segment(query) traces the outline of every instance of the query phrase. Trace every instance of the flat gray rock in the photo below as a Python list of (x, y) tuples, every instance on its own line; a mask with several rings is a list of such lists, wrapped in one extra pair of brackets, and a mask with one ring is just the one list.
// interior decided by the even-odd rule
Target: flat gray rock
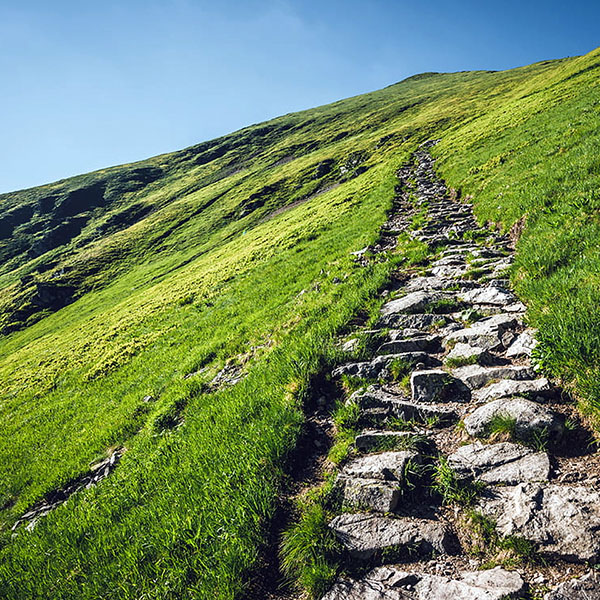
[(365, 560), (385, 550), (393, 550), (420, 555), (429, 555), (434, 552), (441, 554), (447, 554), (452, 551), (454, 540), (448, 531), (440, 522), (420, 519), (406, 518), (395, 518), (370, 514), (350, 514), (346, 513), (335, 518), (330, 522), (329, 527), (353, 558)]
[(397, 299), (391, 301), (383, 305), (380, 312), (384, 316), (397, 313), (416, 313), (423, 312), (426, 307), (433, 302), (449, 297), (447, 294), (436, 292), (415, 291)]
[(361, 510), (369, 510), (382, 513), (392, 512), (396, 507), (401, 495), (401, 490), (399, 482), (394, 482), (384, 481), (377, 479), (356, 478), (346, 477), (343, 475), (339, 475), (336, 481), (336, 486), (341, 492), (344, 506)]
[(464, 383), (443, 370), (437, 369), (413, 371), (410, 378), (411, 393), (413, 402), (469, 402), (471, 394), (470, 391)]
[(457, 451), (448, 457), (448, 463), (459, 480), (477, 480), (492, 484), (502, 484), (515, 485), (519, 483), (548, 480), (550, 472), (550, 464), (548, 456), (545, 452), (537, 452), (525, 446), (508, 442), (492, 444), (483, 444), (477, 441), (476, 443), (460, 447)]
[(367, 379), (390, 379), (389, 366), (395, 361), (402, 361), (414, 365), (422, 363), (428, 366), (438, 366), (442, 364), (440, 360), (424, 352), (406, 352), (404, 353), (384, 355), (378, 356), (370, 361), (358, 362), (345, 364), (338, 367), (332, 371), (332, 376), (337, 377), (344, 375), (359, 377)]
[(396, 395), (388, 393), (377, 386), (369, 386), (366, 391), (355, 392), (348, 400), (348, 404), (357, 403), (365, 417), (373, 417), (378, 414), (378, 420), (382, 422), (390, 418), (398, 418), (407, 421), (414, 421), (422, 423), (428, 422), (432, 419), (445, 423), (457, 421), (458, 415), (454, 409), (443, 405), (415, 403)]
[(585, 486), (529, 483), (508, 487), (486, 489), (478, 504), (478, 510), (495, 520), (498, 533), (503, 536), (520, 536), (537, 544), (541, 553), (569, 560), (597, 562), (600, 557), (600, 492)]
[(525, 589), (525, 583), (519, 574), (513, 571), (507, 571), (499, 567), (489, 570), (463, 573), (458, 580), (436, 575), (403, 571), (397, 567), (384, 566), (374, 569), (359, 581), (347, 580), (339, 580), (323, 598), (323, 600), (509, 600), (519, 598)]
[(399, 328), (410, 328), (422, 330), (427, 330), (436, 324), (448, 322), (448, 317), (443, 315), (427, 314), (412, 314), (392, 313), (379, 318), (378, 325), (382, 327)]
[(486, 349), (459, 342), (452, 349), (445, 358), (444, 361), (452, 363), (461, 362), (464, 364), (478, 364), (482, 365), (489, 364), (492, 360), (492, 356)]
[(441, 351), (441, 336), (416, 336), (405, 339), (397, 339), (383, 343), (376, 352), (379, 354), (392, 354), (410, 352), (422, 352), (435, 353)]
[(452, 370), (452, 374), (463, 381), (472, 390), (478, 389), (495, 380), (504, 379), (508, 379), (520, 381), (534, 379), (536, 376), (535, 370), (530, 366), (511, 365), (507, 366), (486, 367), (477, 365), (469, 365)]
[(562, 583), (554, 590), (544, 596), (544, 600), (600, 600), (600, 577), (597, 571), (589, 571), (586, 575)]
[(419, 461), (419, 454), (411, 450), (391, 452), (383, 452), (358, 458), (348, 463), (342, 470), (342, 474), (348, 477), (374, 479), (401, 482), (405, 481), (405, 472), (408, 465), (412, 462)]
[(525, 331), (518, 336), (509, 347), (506, 352), (506, 356), (510, 358), (523, 357), (530, 357), (534, 348), (535, 348), (537, 342), (533, 336), (532, 331)]
[(539, 404), (522, 398), (512, 398), (492, 401), (480, 407), (464, 419), (465, 428), (469, 435), (477, 437), (486, 437), (490, 434), (489, 427), (495, 417), (500, 416), (515, 419), (515, 433), (521, 438), (525, 439), (538, 432), (544, 432), (551, 437), (559, 437), (564, 429), (561, 417), (554, 412)]
[(465, 292), (460, 295), (460, 299), (466, 303), (477, 304), (487, 304), (504, 306), (516, 302), (516, 297), (508, 290), (495, 286), (490, 286)]
[(486, 402), (492, 400), (517, 396), (531, 397), (534, 398), (548, 396), (553, 389), (548, 379), (544, 378), (529, 380), (503, 380), (489, 385), (473, 392), (473, 399), (478, 403)]
[(500, 334), (496, 331), (491, 330), (487, 328), (473, 326), (454, 331), (447, 336), (444, 341), (444, 345), (451, 348), (458, 343), (463, 343), (489, 350), (495, 350), (501, 348), (502, 344)]

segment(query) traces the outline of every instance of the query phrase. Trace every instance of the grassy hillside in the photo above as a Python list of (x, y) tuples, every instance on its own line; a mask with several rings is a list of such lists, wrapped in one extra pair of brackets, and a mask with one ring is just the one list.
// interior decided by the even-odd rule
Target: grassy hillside
[[(299, 435), (311, 377), (337, 359), (333, 339), (356, 312), (377, 306), (377, 291), (393, 267), (415, 257), (415, 249), (402, 245), (390, 262), (358, 267), (351, 254), (374, 240), (392, 200), (396, 169), (421, 141), (434, 137), (443, 139), (434, 149), (441, 173), (451, 186), (473, 195), (477, 216), (504, 229), (522, 224), (513, 279), (541, 335), (540, 356), (546, 370), (572, 384), (592, 418), (600, 407), (600, 285), (600, 221), (599, 82), (600, 52), (507, 71), (419, 75), (383, 90), (270, 121), (182, 151), (0, 197), (0, 427), (0, 596), (10, 598), (232, 598), (241, 590), (273, 508), (286, 457)], [(127, 449), (116, 471), (98, 486), (80, 493), (39, 522), (33, 531), (9, 532), (13, 522), (38, 500), (87, 469), (117, 445)], [(234, 386), (214, 390), (208, 384), (225, 365), (238, 366), (247, 377)]]

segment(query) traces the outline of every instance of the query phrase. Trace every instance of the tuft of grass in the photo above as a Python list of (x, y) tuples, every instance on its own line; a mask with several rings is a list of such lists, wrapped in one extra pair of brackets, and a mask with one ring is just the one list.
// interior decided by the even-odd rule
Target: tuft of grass
[(456, 368), (464, 366), (477, 364), (479, 358), (475, 355), (471, 355), (473, 356), (457, 357), (449, 358), (445, 360), (445, 365), (450, 368)]
[(502, 438), (506, 438), (510, 440), (516, 440), (516, 418), (509, 415), (499, 413), (493, 416), (493, 417), (488, 424), (486, 430), (487, 437)]
[(434, 469), (432, 490), (441, 496), (444, 503), (450, 504), (454, 503), (463, 506), (471, 506), (477, 499), (482, 490), (486, 485), (481, 482), (474, 482), (458, 480), (454, 472), (449, 465), (445, 457), (440, 455), (438, 462)]
[(333, 533), (327, 526), (329, 518), (325, 509), (318, 501), (310, 501), (299, 507), (300, 516), (297, 521), (284, 532), (280, 549), (282, 571), (290, 581), (296, 583), (312, 600), (321, 597), (333, 583), (339, 568), (338, 562), (340, 553), (339, 545)]
[(495, 522), (490, 518), (475, 510), (468, 510), (463, 517), (460, 524), (463, 531), (464, 545), (467, 553), (485, 559), (481, 567), (485, 569), (501, 566), (505, 568), (518, 568), (528, 564), (543, 564), (543, 560), (539, 553), (535, 544), (527, 539), (517, 536), (508, 536), (502, 537), (498, 535)]
[(460, 302), (455, 299), (451, 298), (442, 298), (442, 299), (432, 302), (425, 307), (424, 312), (430, 314), (445, 314), (455, 312), (459, 310), (461, 306)]
[(391, 377), (394, 381), (398, 381), (403, 380), (406, 376), (410, 377), (410, 374), (413, 369), (413, 363), (409, 361), (399, 358), (394, 358), (389, 364), (387, 368), (389, 372)]

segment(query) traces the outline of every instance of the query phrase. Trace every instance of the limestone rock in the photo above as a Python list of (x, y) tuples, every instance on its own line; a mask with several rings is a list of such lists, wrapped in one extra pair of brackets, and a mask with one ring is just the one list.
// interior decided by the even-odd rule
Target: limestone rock
[(508, 305), (514, 303), (516, 300), (514, 294), (506, 289), (494, 286), (490, 286), (462, 293), (459, 298), (466, 303), (475, 304)]
[(521, 536), (539, 545), (540, 551), (545, 554), (562, 558), (567, 560), (596, 562), (600, 557), (600, 492), (585, 486), (529, 483), (509, 487), (486, 489), (477, 506), (485, 514), (496, 521), (497, 531), (503, 536)]
[(392, 354), (408, 352), (429, 352), (433, 353), (441, 351), (441, 338), (438, 336), (419, 336), (405, 339), (392, 340), (381, 345), (377, 352), (379, 354)]
[(448, 354), (445, 359), (445, 362), (461, 361), (465, 364), (481, 364), (479, 365), (489, 364), (492, 360), (491, 354), (486, 350), (482, 348), (463, 343), (457, 343)]
[(384, 513), (393, 511), (396, 507), (401, 495), (401, 490), (398, 482), (383, 481), (378, 479), (352, 478), (341, 475), (337, 478), (336, 485), (342, 492), (344, 506), (365, 510), (370, 510)]
[(411, 375), (410, 380), (412, 398), (414, 402), (468, 402), (470, 399), (470, 391), (463, 382), (442, 370), (437, 369), (429, 370), (414, 371)]
[(600, 600), (600, 577), (597, 571), (591, 571), (582, 577), (570, 580), (562, 583), (554, 590), (544, 596), (544, 600)]
[(404, 353), (378, 356), (370, 361), (351, 363), (346, 364), (338, 367), (331, 372), (334, 378), (343, 375), (353, 376), (368, 379), (388, 379), (390, 374), (388, 369), (392, 362), (398, 360), (414, 365), (422, 363), (428, 366), (437, 366), (441, 365), (441, 361), (426, 353), (422, 352), (408, 352)]
[(510, 346), (506, 352), (506, 357), (513, 358), (524, 356), (530, 357), (532, 353), (533, 348), (535, 348), (537, 342), (530, 331), (525, 331), (519, 335), (516, 339)]
[(346, 477), (374, 479), (401, 482), (405, 480), (405, 471), (410, 462), (419, 461), (419, 456), (417, 452), (409, 450), (394, 452), (386, 452), (365, 456), (353, 460), (345, 466), (342, 472)]
[(513, 571), (507, 571), (499, 567), (489, 570), (463, 573), (459, 579), (421, 573), (406, 572), (395, 566), (385, 566), (374, 569), (359, 581), (347, 580), (339, 580), (323, 598), (323, 600), (508, 600), (520, 598), (525, 588), (525, 583), (519, 574)]
[(394, 313), (383, 316), (379, 319), (378, 323), (381, 327), (400, 328), (412, 328), (422, 330), (427, 330), (436, 324), (440, 323), (445, 324), (448, 320), (447, 316), (431, 314), (410, 314)]
[(395, 518), (364, 513), (354, 514), (345, 513), (333, 519), (329, 526), (339, 540), (353, 558), (365, 560), (384, 550), (393, 550), (410, 552), (419, 555), (428, 555), (434, 552), (442, 554), (450, 553), (453, 548), (454, 540), (448, 531), (440, 522), (421, 519), (407, 518)]
[(400, 298), (391, 301), (387, 303), (380, 309), (383, 316), (396, 313), (417, 313), (421, 312), (430, 304), (443, 298), (447, 297), (447, 295), (437, 292), (414, 291)]
[(530, 397), (534, 398), (547, 396), (552, 390), (550, 382), (545, 378), (528, 380), (503, 380), (489, 385), (478, 390), (473, 393), (473, 399), (479, 403), (486, 402), (490, 400), (519, 396)]
[(522, 438), (527, 438), (538, 432), (545, 432), (551, 437), (559, 437), (563, 431), (563, 421), (556, 413), (537, 403), (521, 398), (512, 398), (510, 399), (501, 399), (490, 402), (477, 409), (463, 420), (468, 434), (478, 437), (486, 437), (489, 433), (489, 427), (494, 418), (498, 416), (504, 416), (515, 419), (515, 434)]
[(537, 452), (522, 445), (511, 443), (483, 444), (478, 442), (460, 447), (456, 452), (448, 457), (448, 462), (458, 479), (478, 480), (491, 484), (506, 484), (513, 485), (524, 482), (545, 481), (549, 478), (550, 466), (548, 455), (544, 452)]
[(534, 379), (536, 374), (533, 368), (529, 366), (516, 366), (512, 365), (506, 366), (485, 367), (476, 365), (470, 365), (455, 369), (451, 372), (454, 376), (460, 379), (472, 390), (480, 388), (494, 380), (504, 379), (505, 380), (509, 379), (518, 381)]

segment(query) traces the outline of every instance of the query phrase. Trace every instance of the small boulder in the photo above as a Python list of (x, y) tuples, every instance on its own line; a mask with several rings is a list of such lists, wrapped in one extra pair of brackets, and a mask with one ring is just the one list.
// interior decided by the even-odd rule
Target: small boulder
[(476, 480), (491, 484), (504, 484), (513, 485), (524, 482), (549, 480), (550, 464), (548, 456), (545, 452), (536, 452), (528, 447), (510, 442), (484, 445), (480, 441), (476, 443), (460, 447), (457, 451), (448, 457), (448, 463), (459, 480)]
[(503, 380), (489, 385), (478, 390), (473, 393), (473, 398), (477, 403), (481, 403), (496, 399), (506, 398), (516, 396), (520, 396), (532, 398), (545, 397), (551, 394), (552, 388), (548, 379), (543, 378), (528, 380)]
[(535, 379), (536, 374), (533, 368), (529, 366), (497, 366), (488, 368), (477, 365), (470, 365), (455, 369), (451, 372), (454, 376), (460, 379), (472, 390), (480, 388), (495, 380), (503, 379), (505, 380), (509, 379), (518, 381)]
[(381, 314), (384, 316), (397, 313), (417, 313), (421, 312), (430, 304), (448, 296), (439, 292), (415, 291), (404, 296), (386, 303), (381, 309)]
[(522, 537), (538, 545), (540, 552), (549, 556), (580, 562), (597, 562), (600, 557), (600, 491), (585, 486), (529, 483), (509, 487), (487, 488), (478, 502), (478, 509), (485, 515), (495, 520), (498, 533), (503, 536), (515, 536)]
[(531, 357), (533, 349), (536, 347), (537, 341), (530, 331), (525, 331), (518, 336), (507, 349), (506, 356), (510, 358), (525, 357)]
[(487, 350), (479, 347), (463, 343), (457, 343), (447, 355), (444, 360), (446, 363), (467, 365), (478, 364), (482, 365), (489, 364), (493, 361), (493, 357)]
[(447, 554), (451, 552), (454, 546), (455, 540), (442, 523), (435, 521), (412, 518), (397, 518), (368, 514), (353, 514), (345, 513), (335, 518), (330, 522), (329, 526), (339, 540), (353, 558), (367, 560), (384, 551), (394, 550), (400, 553), (423, 556), (434, 553)]
[(411, 374), (410, 381), (412, 397), (413, 402), (468, 402), (470, 399), (470, 391), (463, 382), (442, 370), (436, 369), (426, 370), (415, 371)]
[(522, 398), (512, 398), (492, 401), (480, 407), (464, 419), (464, 424), (468, 434), (477, 437), (486, 437), (490, 435), (490, 427), (495, 419), (500, 416), (510, 418), (515, 420), (514, 432), (519, 438), (526, 439), (537, 433), (545, 433), (550, 437), (560, 437), (564, 428), (563, 420), (558, 414), (539, 404)]
[(462, 573), (458, 579), (437, 575), (402, 571), (400, 567), (386, 565), (375, 569), (357, 581), (345, 579), (338, 580), (322, 600), (514, 600), (521, 598), (526, 586), (520, 575), (514, 571), (507, 571), (499, 567), (488, 570)]
[(500, 287), (494, 286), (490, 286), (481, 288), (462, 293), (460, 297), (461, 300), (467, 303), (474, 304), (487, 304), (503, 306), (516, 302), (516, 297), (510, 291)]

